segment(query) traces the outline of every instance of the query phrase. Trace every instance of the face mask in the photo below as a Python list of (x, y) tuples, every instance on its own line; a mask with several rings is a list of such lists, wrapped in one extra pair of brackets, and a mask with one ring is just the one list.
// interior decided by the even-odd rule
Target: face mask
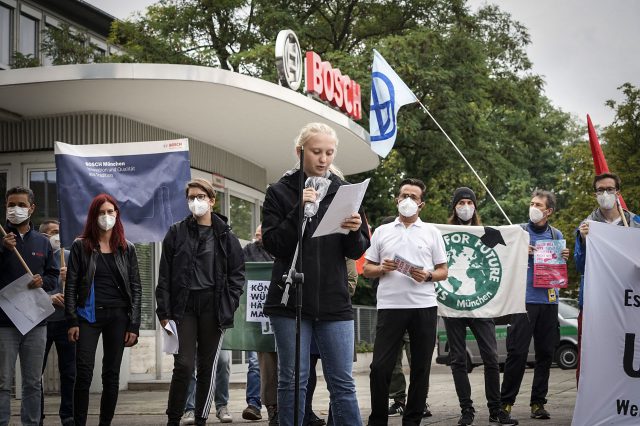
[(201, 201), (196, 198), (192, 201), (188, 202), (189, 209), (195, 216), (200, 217), (210, 211), (210, 207), (208, 202), (204, 200)]
[(470, 221), (473, 216), (475, 210), (474, 206), (467, 205), (460, 207), (456, 207), (456, 213), (460, 220), (464, 222)]
[(601, 195), (597, 195), (597, 200), (600, 207), (606, 210), (608, 210), (613, 209), (616, 203), (616, 194), (610, 194), (606, 192)]
[(115, 224), (116, 220), (116, 216), (106, 215), (102, 215), (98, 217), (98, 224), (101, 229), (105, 231), (107, 231), (113, 228)]
[(14, 225), (18, 225), (28, 220), (29, 218), (29, 208), (20, 207), (14, 206), (16, 207), (8, 207), (6, 214), (7, 220)]
[(402, 216), (406, 217), (410, 217), (415, 215), (418, 211), (418, 205), (415, 201), (410, 198), (406, 198), (398, 203), (398, 211)]
[(55, 251), (59, 250), (61, 245), (60, 241), (60, 237), (59, 234), (55, 234), (57, 235), (52, 235), (49, 239), (52, 247), (54, 251)]
[(544, 214), (542, 211), (535, 207), (530, 207), (529, 213), (529, 217), (530, 219), (533, 223), (537, 223), (544, 219)]

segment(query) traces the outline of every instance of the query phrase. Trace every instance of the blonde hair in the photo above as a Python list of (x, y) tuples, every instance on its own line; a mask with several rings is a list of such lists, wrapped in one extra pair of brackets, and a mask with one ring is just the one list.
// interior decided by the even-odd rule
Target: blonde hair
[[(295, 140), (295, 147), (296, 151), (301, 148), (313, 137), (320, 134), (327, 135), (334, 139), (336, 144), (336, 152), (339, 141), (336, 133), (333, 128), (326, 124), (318, 122), (312, 122), (314, 123), (309, 123), (302, 128)], [(335, 165), (331, 164), (329, 168), (329, 171), (337, 176), (341, 179), (345, 179), (343, 173)], [(300, 168), (299, 160), (295, 168)]]

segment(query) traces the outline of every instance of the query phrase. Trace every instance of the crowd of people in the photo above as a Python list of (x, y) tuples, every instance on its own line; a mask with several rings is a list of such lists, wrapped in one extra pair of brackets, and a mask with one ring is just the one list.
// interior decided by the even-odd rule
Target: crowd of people
[[(375, 282), (378, 315), (370, 381), (371, 411), (367, 425), (387, 425), (389, 415), (402, 415), (405, 425), (419, 425), (422, 418), (431, 415), (427, 402), (431, 361), (436, 341), (437, 316), (436, 283), (448, 279), (447, 252), (441, 232), (432, 224), (422, 220), (420, 214), (428, 200), (425, 183), (415, 178), (404, 179), (394, 191), (398, 213), (370, 232), (363, 211), (354, 212), (341, 222), (343, 233), (311, 238), (341, 185), (348, 184), (333, 163), (339, 148), (335, 130), (322, 123), (310, 123), (302, 129), (295, 142), (295, 153), (305, 159), (266, 190), (262, 221), (253, 242), (243, 248), (223, 215), (213, 212), (217, 197), (211, 182), (198, 178), (187, 183), (184, 195), (191, 215), (171, 226), (163, 239), (156, 294), (158, 320), (163, 328), (174, 320), (179, 341), (167, 401), (167, 425), (205, 424), (212, 409), (221, 422), (233, 421), (227, 409), (230, 362), (230, 352), (221, 349), (225, 331), (231, 328), (245, 283), (245, 262), (273, 262), (271, 281), (264, 309), (275, 335), (276, 352), (247, 352), (248, 365), (245, 420), (260, 420), (264, 404), (270, 425), (294, 425), (295, 416), (305, 426), (362, 424), (352, 369), (355, 354), (354, 319), (351, 298), (356, 287), (355, 260), (364, 256), (363, 276)], [(137, 344), (141, 320), (141, 285), (135, 246), (127, 240), (118, 201), (108, 194), (96, 195), (87, 210), (84, 229), (68, 250), (60, 246), (60, 223), (52, 218), (43, 222), (37, 231), (31, 219), (37, 205), (32, 189), (16, 186), (6, 192), (7, 223), (0, 250), (0, 289), (31, 270), (29, 289), (41, 288), (49, 293), (55, 313), (23, 335), (0, 308), (0, 426), (10, 423), (10, 402), (16, 359), (20, 359), (22, 378), (21, 423), (38, 426), (44, 419), (42, 377), (50, 349), (55, 343), (60, 377), (60, 423), (86, 425), (95, 356), (99, 337), (103, 340), (102, 379), (99, 425), (111, 425), (118, 400), (120, 367), (125, 347)], [(563, 240), (563, 234), (549, 223), (557, 207), (554, 192), (536, 189), (530, 197), (529, 221), (521, 226), (529, 235), (529, 262), (526, 283), (526, 313), (510, 315), (507, 339), (507, 358), (501, 385), (494, 318), (444, 318), (453, 380), (461, 411), (457, 425), (472, 425), (476, 417), (467, 370), (466, 335), (468, 327), (477, 339), (482, 359), (489, 422), (507, 425), (519, 424), (510, 414), (522, 383), (530, 343), (533, 338), (536, 359), (530, 401), (532, 419), (549, 419), (552, 415), (545, 409), (551, 363), (558, 337), (558, 289), (534, 287), (533, 256), (536, 240)], [(621, 179), (611, 172), (594, 177), (593, 192), (599, 206), (577, 226), (574, 254), (579, 273), (583, 273), (589, 220), (624, 226), (640, 227), (637, 216), (619, 207)], [(306, 223), (297, 265), (304, 273), (300, 328), (300, 366), (296, 373), (296, 297), (284, 298), (285, 281), (296, 255), (301, 220)], [(463, 186), (453, 191), (448, 224), (462, 226), (482, 226), (475, 192)], [(316, 383), (315, 365), (320, 358), (330, 399), (328, 420), (315, 415), (311, 404)], [(322, 181), (321, 190), (308, 185), (300, 192), (300, 174)], [(409, 360), (409, 386), (407, 391), (401, 362), (403, 347)], [(408, 270), (398, 271), (398, 257), (415, 263)], [(562, 250), (562, 258), (569, 259), (570, 249)], [(295, 386), (295, 374), (299, 372), (299, 392)], [(305, 203), (305, 213), (300, 215), (300, 202)]]

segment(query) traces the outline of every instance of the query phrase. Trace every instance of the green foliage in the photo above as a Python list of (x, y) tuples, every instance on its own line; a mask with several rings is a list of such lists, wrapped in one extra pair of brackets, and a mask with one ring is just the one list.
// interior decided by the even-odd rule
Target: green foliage
[(14, 69), (25, 68), (40, 67), (40, 62), (38, 58), (36, 58), (31, 54), (24, 55), (23, 53), (17, 51), (13, 53), (11, 67)]
[(51, 59), (53, 65), (79, 64), (83, 64), (102, 61), (104, 59), (97, 53), (97, 46), (89, 42), (89, 36), (85, 33), (71, 31), (69, 24), (65, 23), (61, 23), (60, 28), (49, 26), (43, 31), (44, 37), (41, 47), (43, 53)]
[(640, 88), (635, 87), (628, 82), (618, 88), (625, 96), (624, 102), (618, 104), (613, 100), (607, 101), (607, 105), (616, 110), (616, 115), (613, 124), (605, 129), (603, 133), (604, 144), (603, 149), (610, 171), (618, 174), (621, 178), (622, 183), (621, 192), (630, 211), (640, 214)]
[(373, 343), (371, 343), (364, 341), (360, 341), (356, 343), (356, 348), (355, 348), (357, 353), (362, 353), (373, 352)]

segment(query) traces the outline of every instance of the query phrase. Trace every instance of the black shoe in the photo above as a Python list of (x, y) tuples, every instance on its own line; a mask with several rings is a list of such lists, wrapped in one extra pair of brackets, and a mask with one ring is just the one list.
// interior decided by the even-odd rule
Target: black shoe
[(510, 413), (503, 409), (500, 409), (491, 414), (490, 413), (489, 422), (492, 423), (498, 423), (504, 425), (518, 425), (519, 421), (511, 417)]
[(391, 417), (399, 416), (403, 416), (405, 409), (405, 403), (400, 401), (394, 401), (394, 403), (389, 407), (388, 412), (388, 416)]
[(531, 413), (530, 417), (533, 419), (550, 419), (550, 415), (548, 411), (544, 409), (544, 404), (532, 404), (531, 407)]
[(313, 412), (311, 412), (308, 417), (308, 419), (306, 423), (305, 422), (305, 426), (324, 426), (327, 424), (326, 423), (324, 419), (320, 418)]
[(269, 405), (268, 407), (267, 405), (268, 421), (268, 426), (279, 426), (278, 413), (277, 405)]
[(243, 411), (242, 414), (242, 418), (246, 420), (261, 420), (262, 418), (260, 410), (261, 409), (257, 407), (252, 405), (248, 405)]
[(476, 412), (474, 410), (471, 406), (470, 408), (466, 408), (462, 410), (462, 413), (457, 424), (457, 425), (464, 426), (469, 426), (473, 425), (473, 422), (475, 417), (474, 413)]
[(423, 411), (422, 418), (432, 417), (432, 413), (429, 408), (429, 404), (427, 403), (425, 403), (425, 406)]

